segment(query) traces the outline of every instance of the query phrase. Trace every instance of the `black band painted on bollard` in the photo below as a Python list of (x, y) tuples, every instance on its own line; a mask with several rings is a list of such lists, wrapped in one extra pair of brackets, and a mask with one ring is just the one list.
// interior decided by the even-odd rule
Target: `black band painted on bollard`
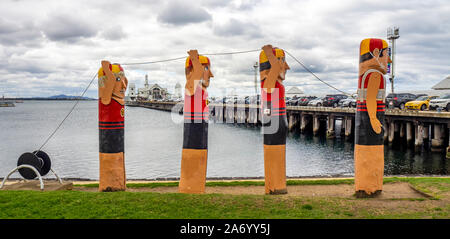
[[(263, 127), (271, 127), (273, 123), (276, 126), (278, 123), (278, 129), (276, 133), (272, 134), (266, 134), (264, 133), (263, 139), (263, 143), (266, 145), (285, 145), (286, 143), (286, 139), (288, 130), (288, 126), (287, 119), (286, 115), (279, 115), (275, 116), (270, 116), (270, 120), (269, 122), (265, 121), (264, 120)], [(267, 116), (262, 116), (265, 117), (269, 117)]]
[[(263, 112), (262, 119), (263, 143), (265, 145), (286, 145), (286, 140), (288, 129), (288, 124), (286, 114), (286, 108), (284, 107), (279, 108), (273, 106), (271, 101), (263, 101), (262, 114)], [(264, 112), (268, 109), (271, 109), (267, 112)], [(276, 131), (272, 127), (276, 127)]]
[(124, 152), (124, 129), (122, 128), (120, 129), (99, 129), (99, 152), (102, 153), (117, 153)]
[[(369, 117), (368, 113), (365, 111), (357, 111), (355, 119), (355, 144), (362, 145), (384, 145), (384, 131), (383, 126), (380, 134), (375, 133), (372, 128)], [(376, 115), (381, 124), (384, 124), (385, 112), (377, 112)]]
[(208, 122), (202, 120), (202, 122), (189, 122), (189, 120), (185, 120), (184, 126), (183, 137), (183, 148), (186, 149), (207, 149), (208, 147)]

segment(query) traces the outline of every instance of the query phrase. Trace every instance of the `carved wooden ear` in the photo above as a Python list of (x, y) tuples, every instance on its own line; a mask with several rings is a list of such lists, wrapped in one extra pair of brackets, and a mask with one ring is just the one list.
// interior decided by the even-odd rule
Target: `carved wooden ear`
[(380, 51), (378, 48), (375, 48), (373, 51), (374, 58), (375, 57), (379, 57)]

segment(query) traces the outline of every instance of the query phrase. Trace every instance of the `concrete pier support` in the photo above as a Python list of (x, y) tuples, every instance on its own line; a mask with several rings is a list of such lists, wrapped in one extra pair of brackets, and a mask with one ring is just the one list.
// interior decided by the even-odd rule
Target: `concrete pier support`
[(443, 139), (444, 135), (442, 124), (434, 124), (434, 136), (432, 140), (432, 149), (439, 149), (443, 147), (444, 140)]
[(350, 117), (345, 117), (344, 121), (345, 133), (345, 137), (350, 137), (352, 132), (352, 118)]
[(241, 110), (244, 109), (240, 107), (236, 109), (236, 123), (241, 124), (243, 123), (243, 119), (242, 115), (243, 111)]
[(406, 137), (407, 143), (408, 145), (412, 143), (413, 142), (412, 133), (412, 123), (410, 122), (406, 122)]
[(421, 147), (423, 144), (423, 130), (424, 132), (423, 127), (424, 129), (423, 125), (419, 124), (416, 124), (415, 127), (415, 147)]
[(429, 125), (423, 125), (423, 136), (424, 142), (428, 142), (429, 140)]
[(400, 128), (401, 122), (395, 122), (394, 125), (394, 132), (395, 134), (399, 134), (400, 130)]
[(339, 132), (338, 132), (341, 137), (344, 137), (345, 135), (345, 118), (343, 118), (339, 121), (341, 122), (340, 126), (341, 125)]
[(249, 123), (253, 125), (256, 125), (257, 123), (258, 117), (258, 113), (257, 108), (249, 108)]
[(235, 110), (233, 105), (228, 105), (227, 103), (226, 112), (226, 123), (235, 123)]
[(318, 135), (320, 127), (319, 117), (315, 115), (313, 117), (313, 135), (316, 136)]
[(327, 138), (334, 138), (335, 136), (335, 119), (334, 117), (330, 115), (328, 118), (327, 127), (327, 132), (326, 134)]
[(301, 116), (300, 126), (300, 130), (302, 134), (303, 133), (306, 131), (306, 127), (308, 124), (310, 120), (309, 116), (308, 118), (307, 115), (303, 114)]
[(400, 135), (399, 135), (401, 139), (404, 139), (405, 135), (405, 124), (401, 122), (400, 125)]
[(392, 144), (394, 140), (395, 134), (395, 125), (394, 121), (391, 121), (389, 124), (389, 129), (388, 140), (389, 144)]
[(385, 145), (388, 141), (389, 129), (389, 125), (388, 121), (384, 121), (383, 126), (384, 124), (384, 137), (383, 137)]
[(298, 117), (296, 115), (292, 114), (290, 114), (288, 118), (288, 130), (291, 131), (292, 131), (297, 124), (298, 122), (297, 123)]

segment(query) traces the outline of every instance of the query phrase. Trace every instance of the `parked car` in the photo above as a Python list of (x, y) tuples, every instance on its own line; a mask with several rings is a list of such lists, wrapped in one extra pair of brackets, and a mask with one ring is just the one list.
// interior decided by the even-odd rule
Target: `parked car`
[(250, 102), (250, 96), (245, 96), (244, 99), (244, 104), (248, 105)]
[(430, 100), (432, 100), (438, 98), (438, 96), (430, 96), (424, 95), (426, 96), (421, 96), (417, 98), (413, 101), (410, 101), (405, 104), (405, 108), (409, 110), (421, 110), (423, 111), (429, 108), (429, 104)]
[(426, 94), (415, 94), (417, 98), (416, 99), (422, 96), (429, 96)]
[(342, 108), (345, 107), (352, 108), (356, 108), (356, 99), (350, 97), (350, 98), (340, 100), (338, 104), (338, 106)]
[(322, 105), (325, 106), (337, 107), (340, 100), (349, 98), (347, 97), (349, 96), (342, 94), (336, 94), (332, 95), (326, 95), (323, 101)]
[(305, 97), (300, 98), (300, 100), (299, 100), (297, 105), (300, 106), (307, 106), (310, 101), (315, 99), (318, 97), (312, 96), (309, 96)]
[(286, 101), (286, 105), (291, 106), (297, 106), (298, 104), (298, 100), (301, 99), (297, 97), (293, 98), (288, 98), (287, 96)]
[(450, 112), (450, 94), (447, 94), (435, 99), (430, 100), (429, 104), (429, 108), (430, 110), (434, 110), (438, 108), (442, 108), (445, 109)]
[(319, 107), (323, 105), (323, 98), (325, 97), (322, 97), (314, 99), (310, 101), (309, 100), (308, 106), (314, 106)]
[(417, 98), (417, 96), (413, 94), (409, 93), (390, 93), (386, 98), (386, 107), (391, 108), (397, 107), (401, 109), (405, 109), (405, 104), (409, 101), (411, 101)]

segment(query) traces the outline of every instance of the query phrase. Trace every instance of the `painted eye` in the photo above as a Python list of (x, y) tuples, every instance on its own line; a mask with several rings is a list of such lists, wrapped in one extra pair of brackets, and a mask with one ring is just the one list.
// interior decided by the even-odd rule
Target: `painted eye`
[(208, 66), (205, 66), (205, 70), (208, 70), (209, 69)]
[(117, 76), (116, 81), (120, 81), (121, 79), (122, 78), (118, 77)]

